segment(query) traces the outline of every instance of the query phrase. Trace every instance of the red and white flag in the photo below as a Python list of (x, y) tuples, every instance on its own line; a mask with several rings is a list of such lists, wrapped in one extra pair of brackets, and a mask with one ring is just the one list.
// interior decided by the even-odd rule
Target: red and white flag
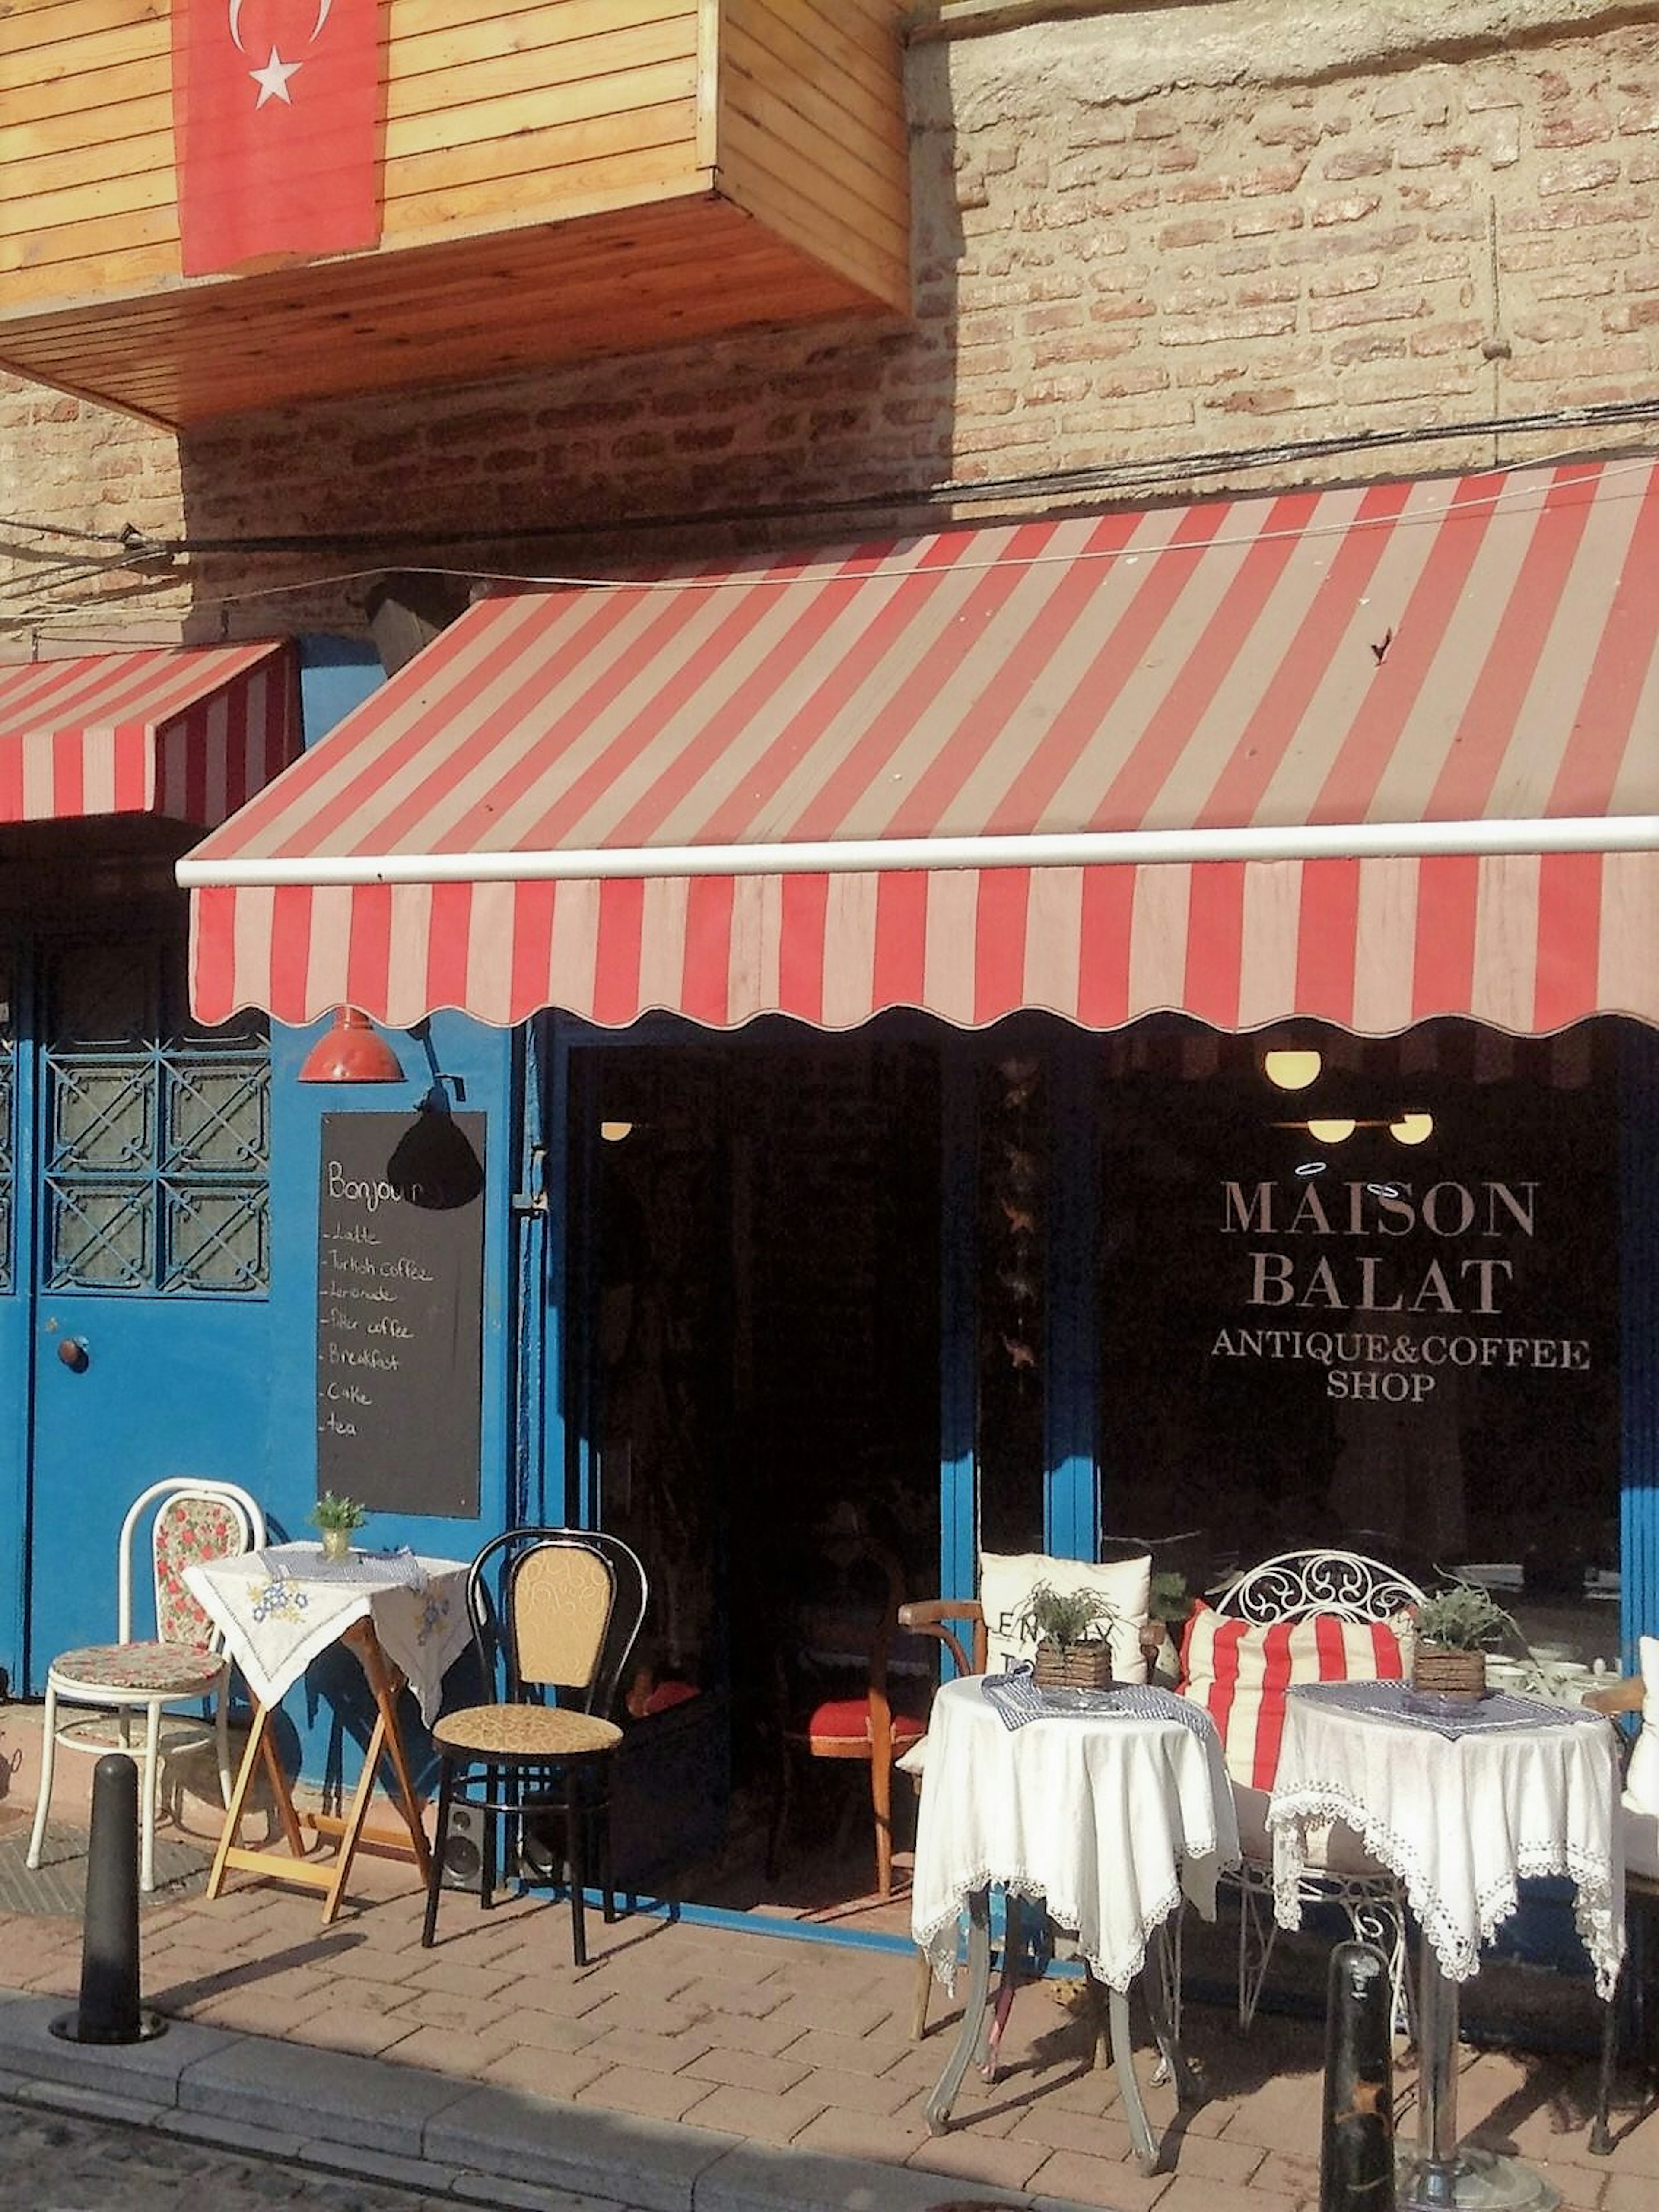
[(380, 235), (378, 0), (173, 0), (173, 104), (182, 264), (185, 276), (224, 270), (269, 255), (325, 255), (371, 246)]

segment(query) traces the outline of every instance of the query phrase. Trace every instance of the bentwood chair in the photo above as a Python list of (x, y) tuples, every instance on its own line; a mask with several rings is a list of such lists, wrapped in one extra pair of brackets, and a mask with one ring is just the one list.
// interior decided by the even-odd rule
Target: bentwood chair
[[(221, 1650), (222, 1636), (184, 1583), (185, 1567), (261, 1548), (266, 1538), (263, 1516), (256, 1500), (237, 1485), (208, 1479), (173, 1478), (152, 1485), (132, 1501), (118, 1539), (117, 1642), (64, 1651), (49, 1668), (45, 1694), (40, 1789), (26, 1864), (40, 1866), (59, 1747), (98, 1755), (113, 1749), (133, 1753), (140, 1765), (140, 1887), (147, 1892), (154, 1887), (155, 1828), (163, 1759), (215, 1743), (222, 1801), (228, 1807), (232, 1789), (226, 1703), (230, 1662)], [(155, 1636), (147, 1640), (134, 1634), (134, 1556), (148, 1519)], [(173, 1707), (199, 1703), (201, 1717), (173, 1715)], [(134, 1743), (134, 1723), (141, 1713), (145, 1720), (142, 1743)]]
[(586, 1964), (585, 1895), (592, 1860), (596, 1857), (605, 1923), (615, 1920), (609, 1845), (609, 1765), (623, 1730), (609, 1716), (645, 1614), (648, 1590), (643, 1566), (629, 1545), (603, 1532), (530, 1525), (508, 1530), (482, 1547), (469, 1571), (467, 1598), (478, 1671), (489, 1700), (441, 1716), (431, 1731), (441, 1764), (435, 1833), (421, 1943), (433, 1944), (453, 1808), (458, 1802), (475, 1808), (482, 1816), (481, 1904), (492, 1905), (501, 1866), (526, 1866), (525, 1827), (533, 1822), (538, 1846), (550, 1826), (560, 1830), (568, 1882), (574, 1963)]

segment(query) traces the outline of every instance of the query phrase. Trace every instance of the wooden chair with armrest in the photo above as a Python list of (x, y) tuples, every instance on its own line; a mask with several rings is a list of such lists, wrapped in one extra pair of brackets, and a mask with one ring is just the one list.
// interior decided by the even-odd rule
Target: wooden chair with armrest
[(1628, 2006), (1636, 2038), (1651, 2073), (1653, 2060), (1647, 2050), (1648, 2007), (1650, 1996), (1652, 1920), (1659, 1910), (1659, 1638), (1640, 1638), (1643, 1673), (1586, 1692), (1582, 1704), (1614, 1720), (1632, 1712), (1643, 1716), (1642, 1731), (1627, 1747), (1620, 1811), (1626, 1867), (1626, 1903), (1632, 1939), (1623, 1972), (1605, 2013), (1595, 2109), (1587, 2144), (1593, 2154), (1606, 2155), (1614, 2148), (1608, 2122), (1618, 2057), (1621, 2008)]
[[(814, 1625), (804, 1614), (792, 1625), (791, 1651), (779, 1656), (780, 1736), (783, 1754), (766, 1847), (766, 1877), (775, 1881), (791, 1822), (794, 1770), (800, 1759), (852, 1761), (867, 1765), (874, 1844), (876, 1897), (884, 1903), (891, 1899), (893, 1881), (892, 1773), (895, 1764), (925, 1734), (926, 1720), (908, 1711), (890, 1680), (894, 1630), (900, 1621), (902, 1572), (896, 1556), (864, 1526), (861, 1516), (845, 1508), (823, 1534), (824, 1551), (838, 1571), (846, 1603), (838, 1617)], [(858, 1653), (808, 1650), (815, 1635), (832, 1645), (854, 1641)]]

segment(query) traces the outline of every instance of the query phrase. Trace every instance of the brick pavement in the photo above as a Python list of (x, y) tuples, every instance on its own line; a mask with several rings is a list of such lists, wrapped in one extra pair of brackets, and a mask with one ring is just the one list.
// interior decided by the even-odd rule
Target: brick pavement
[[(247, 1881), (212, 1905), (194, 1895), (150, 1905), (143, 1915), (143, 1998), (173, 2021), (223, 2032), (258, 2073), (261, 2038), (380, 2068), (394, 2106), (438, 2083), (498, 2088), (547, 2101), (550, 2128), (570, 2114), (605, 2114), (772, 2147), (908, 2173), (939, 2204), (969, 2189), (1002, 2202), (1043, 2199), (1133, 2212), (1287, 2212), (1317, 2203), (1321, 2034), (1317, 2023), (1265, 2018), (1243, 2039), (1220, 2008), (1188, 2004), (1186, 2038), (1206, 2081), (1206, 2101), (1177, 2122), (1168, 2090), (1148, 2091), (1154, 2121), (1167, 2127), (1164, 2172), (1146, 2179), (1135, 2170), (1111, 2072), (1093, 2063), (1093, 2027), (1077, 1985), (1055, 1980), (1020, 1994), (995, 2084), (967, 2084), (951, 2133), (930, 2137), (920, 2106), (945, 2057), (954, 2012), (944, 2003), (923, 2045), (909, 2040), (910, 1957), (641, 1917), (592, 1927), (590, 1965), (573, 1967), (564, 1908), (540, 1896), (505, 1904), (486, 1916), (465, 1895), (447, 1898), (434, 1950), (419, 1948), (420, 1905), (405, 1869), (362, 1860), (349, 1905), (333, 1929), (322, 1929), (315, 1896)], [(1610, 2160), (1592, 2160), (1585, 2143), (1591, 2062), (1492, 2052), (1466, 2054), (1460, 2112), (1478, 2141), (1520, 2152), (1545, 2168), (1570, 2212), (1638, 2212), (1659, 2185), (1659, 2117), (1629, 2127)], [(0, 1917), (0, 1984), (30, 1996), (73, 2002), (79, 1988), (81, 1929), (68, 1917)], [(1406, 2128), (1413, 2117), (1410, 2072), (1402, 2065), (1397, 2083)]]
[[(590, 1915), (590, 1965), (573, 1967), (565, 1907), (538, 1894), (483, 1912), (463, 1893), (446, 1896), (434, 1949), (418, 1945), (422, 1903), (407, 1867), (363, 1854), (340, 1919), (325, 1929), (315, 1894), (242, 1877), (216, 1903), (185, 1891), (148, 1903), (142, 1916), (143, 1998), (176, 2026), (146, 2053), (161, 2087), (141, 2081), (139, 2100), (197, 2098), (198, 2124), (221, 2111), (232, 2131), (289, 2143), (352, 2136), (417, 2169), (442, 2144), (451, 2173), (492, 2171), (669, 2212), (812, 2203), (928, 2207), (961, 2201), (1079, 2205), (1121, 2212), (1297, 2212), (1317, 2205), (1322, 2032), (1318, 2020), (1263, 2017), (1245, 2038), (1221, 2005), (1188, 2003), (1185, 2039), (1205, 2082), (1205, 2102), (1177, 2118), (1169, 2090), (1150, 2087), (1146, 2101), (1166, 2136), (1162, 2172), (1137, 2172), (1110, 2069), (1095, 2064), (1094, 2026), (1079, 1984), (1055, 1978), (1018, 1996), (995, 2084), (966, 2083), (951, 2133), (930, 2136), (921, 2105), (945, 2059), (957, 2014), (940, 1997), (923, 2044), (908, 2037), (915, 1965), (908, 1951), (829, 1947), (771, 1934), (637, 1915), (609, 1928)], [(1459, 2102), (1464, 2132), (1541, 2166), (1571, 2212), (1644, 2212), (1659, 2189), (1659, 2118), (1628, 2114), (1612, 2158), (1592, 2159), (1586, 2141), (1595, 2070), (1591, 2059), (1465, 2049)], [(0, 2071), (132, 2092), (131, 2056), (41, 2042), (40, 2022), (78, 1996), (82, 1929), (73, 1916), (0, 1911)], [(1537, 1975), (1528, 1987), (1547, 2006), (1576, 1996), (1580, 2035), (1596, 2017), (1583, 1994)], [(840, 1917), (837, 1923), (902, 1933), (902, 1904)], [(1227, 1966), (1224, 1929), (1188, 1948), (1217, 1982)], [(1401, 2136), (1414, 2125), (1413, 2075), (1403, 2058), (1395, 2074)], [(739, 2150), (750, 2154), (724, 2197), (719, 2180)], [(1304, 1986), (1318, 1978), (1320, 1953), (1309, 1946)]]

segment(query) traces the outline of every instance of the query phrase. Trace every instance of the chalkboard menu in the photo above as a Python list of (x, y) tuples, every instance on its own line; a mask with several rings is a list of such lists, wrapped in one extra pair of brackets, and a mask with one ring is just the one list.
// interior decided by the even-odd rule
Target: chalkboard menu
[(321, 1121), (317, 1390), (318, 1485), (385, 1512), (474, 1518), (479, 1510), (484, 1115), (423, 1109), (413, 1114), (325, 1114)]

